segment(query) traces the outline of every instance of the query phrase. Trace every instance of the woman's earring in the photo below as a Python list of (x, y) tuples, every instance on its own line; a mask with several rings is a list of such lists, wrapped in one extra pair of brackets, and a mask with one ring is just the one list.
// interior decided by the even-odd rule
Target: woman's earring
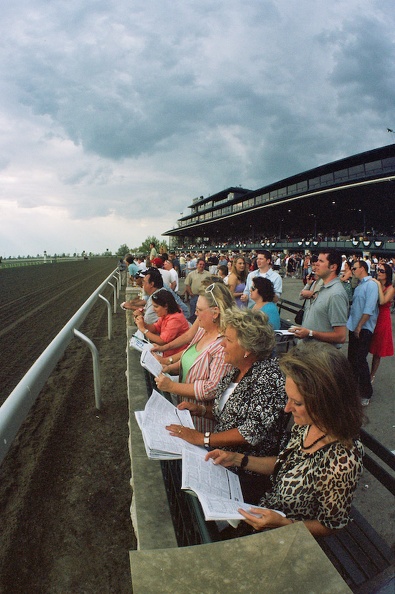
[(247, 358), (248, 356), (248, 355), (246, 352), (244, 355), (244, 358)]

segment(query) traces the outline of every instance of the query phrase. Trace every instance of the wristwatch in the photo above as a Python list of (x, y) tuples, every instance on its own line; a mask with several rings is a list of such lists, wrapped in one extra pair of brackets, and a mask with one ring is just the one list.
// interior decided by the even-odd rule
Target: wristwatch
[(308, 336), (312, 338), (313, 338), (313, 330), (309, 330)]
[(244, 455), (243, 459), (241, 461), (240, 465), (240, 469), (245, 469), (248, 464), (249, 459), (248, 455)]
[(205, 432), (204, 437), (204, 447), (208, 450), (210, 447), (210, 437), (211, 433), (209, 432)]
[(144, 336), (145, 335), (150, 331), (147, 329), (145, 329), (143, 332)]

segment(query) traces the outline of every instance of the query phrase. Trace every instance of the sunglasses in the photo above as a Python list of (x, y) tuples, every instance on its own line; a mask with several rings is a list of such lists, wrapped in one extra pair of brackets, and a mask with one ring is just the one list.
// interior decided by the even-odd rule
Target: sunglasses
[(379, 273), (385, 273), (386, 272), (385, 269), (380, 269), (379, 267), (378, 272)]
[(352, 270), (353, 271), (357, 270), (358, 268), (357, 267), (353, 267)]
[(258, 289), (254, 286), (252, 286), (250, 290), (250, 291), (254, 291)]
[(210, 293), (217, 307), (219, 308), (218, 302), (217, 301), (215, 297), (214, 290), (214, 289), (216, 285), (217, 284), (213, 283), (212, 284), (208, 286), (205, 290), (205, 293)]

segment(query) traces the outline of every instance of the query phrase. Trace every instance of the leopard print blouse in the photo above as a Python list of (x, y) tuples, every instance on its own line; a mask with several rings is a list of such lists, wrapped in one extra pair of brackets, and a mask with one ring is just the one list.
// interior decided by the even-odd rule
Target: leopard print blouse
[(263, 496), (259, 505), (272, 509), (277, 509), (285, 513), (287, 517), (297, 520), (317, 520), (327, 528), (336, 529), (342, 528), (348, 524), (350, 509), (354, 492), (363, 469), (363, 447), (361, 442), (356, 439), (352, 447), (348, 448), (339, 442), (328, 443), (314, 453), (302, 452), (301, 443), (308, 430), (306, 426), (294, 425), (289, 443), (285, 449), (279, 454), (272, 479), (273, 485), (272, 491)]

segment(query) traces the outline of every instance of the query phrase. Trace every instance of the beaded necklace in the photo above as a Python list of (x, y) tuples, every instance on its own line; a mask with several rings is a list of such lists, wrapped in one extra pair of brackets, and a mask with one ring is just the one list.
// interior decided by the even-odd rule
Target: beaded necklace
[[(324, 439), (327, 435), (328, 434), (323, 434), (323, 435), (316, 439), (313, 443), (308, 446), (303, 445), (304, 437), (302, 434), (301, 439), (301, 445), (302, 449), (306, 450), (310, 450), (313, 447), (320, 441)], [(309, 429), (310, 431), (310, 428)]]

